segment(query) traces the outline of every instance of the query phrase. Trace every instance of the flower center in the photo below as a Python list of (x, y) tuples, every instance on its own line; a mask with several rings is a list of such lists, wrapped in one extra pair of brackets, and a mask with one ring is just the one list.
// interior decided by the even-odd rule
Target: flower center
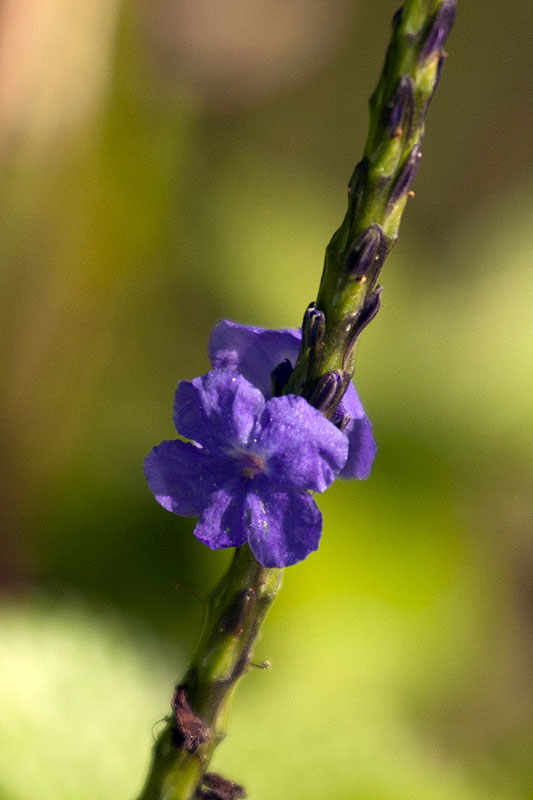
[(244, 466), (242, 470), (242, 475), (247, 478), (251, 479), (262, 472), (263, 472), (265, 467), (263, 459), (253, 454), (246, 453), (244, 460)]

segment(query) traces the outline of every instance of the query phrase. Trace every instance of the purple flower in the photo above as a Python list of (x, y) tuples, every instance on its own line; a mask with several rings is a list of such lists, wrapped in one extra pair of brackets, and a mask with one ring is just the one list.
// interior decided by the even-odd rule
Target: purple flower
[[(264, 393), (233, 368), (214, 369), (204, 376), (179, 384), (175, 397), (174, 420), (178, 432), (192, 441), (165, 441), (151, 451), (145, 462), (145, 473), (149, 485), (159, 503), (170, 512), (186, 516), (200, 516), (194, 534), (212, 549), (240, 546), (248, 543), (260, 563), (268, 567), (284, 567), (302, 560), (318, 547), (322, 525), (321, 514), (309, 491), (322, 492), (331, 484), (348, 459), (348, 437), (303, 398), (293, 395), (265, 399)], [(270, 332), (279, 344), (275, 357), (284, 350), (282, 341), (293, 338), (293, 332)], [(258, 366), (256, 378), (260, 381), (261, 371)]]
[(368, 476), (376, 450), (371, 427), (354, 388), (351, 383), (332, 423), (303, 398), (293, 395), (271, 397), (271, 372), (285, 361), (289, 370), (294, 366), (300, 346), (301, 333), (293, 330), (265, 330), (223, 321), (214, 328), (209, 345), (209, 353), (214, 369), (205, 376), (179, 383), (175, 398), (174, 420), (178, 433), (191, 441), (165, 441), (151, 451), (145, 462), (146, 479), (157, 500), (166, 509), (181, 516), (199, 516), (194, 535), (213, 549), (236, 547), (248, 543), (260, 563), (268, 567), (284, 567), (302, 560), (318, 547), (322, 526), (322, 515), (309, 492), (323, 492), (337, 477), (362, 479)]
[[(213, 367), (232, 370), (241, 374), (262, 392), (268, 400), (271, 396), (271, 373), (278, 365), (287, 359), (294, 367), (299, 350), (301, 338), (300, 331), (287, 329), (273, 330), (244, 326), (224, 319), (216, 325), (212, 333), (209, 344), (209, 354)], [(372, 435), (372, 425), (365, 413), (354, 386), (350, 384), (336, 415), (339, 420), (345, 417), (344, 432), (348, 438), (349, 445), (347, 461), (337, 477), (344, 479), (365, 479), (369, 476), (376, 450), (376, 445)]]

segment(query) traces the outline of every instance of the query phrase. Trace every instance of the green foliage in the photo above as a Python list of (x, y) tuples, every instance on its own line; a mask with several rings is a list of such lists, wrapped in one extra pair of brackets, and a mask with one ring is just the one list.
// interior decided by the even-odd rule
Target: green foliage
[(137, 790), (146, 769), (151, 738), (150, 725), (158, 721), (153, 709), (166, 711), (168, 688), (172, 683), (176, 660), (175, 647), (172, 662), (169, 643), (156, 639), (146, 630), (133, 625), (115, 611), (97, 613), (78, 600), (64, 596), (59, 603), (44, 595), (20, 604), (11, 601), (3, 605), (0, 615), (2, 638), (0, 649), (0, 703), (2, 707), (0, 722), (0, 794), (3, 800), (22, 800), (37, 795), (43, 800), (82, 800), (130, 798)]

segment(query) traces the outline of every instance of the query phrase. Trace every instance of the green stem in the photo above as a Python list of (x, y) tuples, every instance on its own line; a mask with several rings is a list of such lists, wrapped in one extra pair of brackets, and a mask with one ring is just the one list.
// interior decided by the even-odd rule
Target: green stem
[(261, 625), (281, 585), (282, 570), (262, 567), (255, 559), (247, 545), (237, 549), (228, 571), (206, 600), (205, 620), (201, 638), (186, 675), (181, 684), (184, 688), (187, 700), (195, 715), (206, 727), (206, 739), (192, 753), (193, 747), (186, 749), (179, 736), (175, 716), (170, 717), (154, 745), (151, 769), (139, 800), (192, 800), (196, 798), (215, 748), (225, 736), (227, 720), (234, 691), (239, 680), (248, 670)]

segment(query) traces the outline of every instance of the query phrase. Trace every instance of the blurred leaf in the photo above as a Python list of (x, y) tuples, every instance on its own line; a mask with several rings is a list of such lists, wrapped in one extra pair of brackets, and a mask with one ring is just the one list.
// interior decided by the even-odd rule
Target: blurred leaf
[(43, 800), (92, 800), (131, 799), (140, 788), (148, 762), (151, 743), (150, 726), (168, 711), (171, 688), (182, 664), (166, 643), (151, 637), (146, 630), (136, 629), (115, 612), (95, 613), (78, 602), (63, 598), (60, 603), (41, 596), (25, 604), (4, 603), (0, 609), (2, 640), (0, 647), (0, 693), (3, 712), (0, 721), (0, 783), (3, 800), (29, 800), (37, 796)]

